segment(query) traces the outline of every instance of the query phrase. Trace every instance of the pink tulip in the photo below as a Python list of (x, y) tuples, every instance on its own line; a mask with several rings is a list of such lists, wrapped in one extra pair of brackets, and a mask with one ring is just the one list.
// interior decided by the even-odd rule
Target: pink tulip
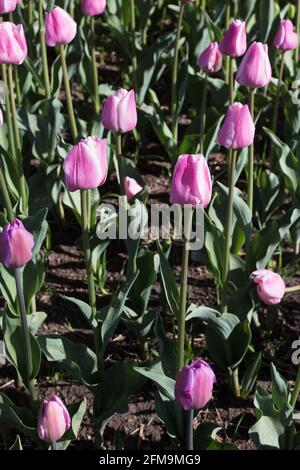
[(71, 419), (68, 411), (61, 399), (55, 395), (51, 395), (48, 399), (44, 400), (41, 407), (39, 416), (37, 430), (38, 428), (38, 434), (40, 439), (49, 442), (54, 443), (60, 439), (71, 426)]
[(73, 40), (76, 35), (77, 29), (77, 24), (73, 19), (66, 11), (59, 7), (56, 7), (46, 14), (45, 25), (45, 34), (46, 44), (51, 47), (68, 44)]
[(21, 25), (16, 25), (10, 22), (2, 22), (0, 25), (0, 64), (22, 64), (27, 56), (27, 46), (23, 26)]
[(139, 193), (143, 190), (143, 187), (139, 185), (137, 181), (134, 179), (129, 177), (125, 177), (124, 180), (124, 184), (125, 190), (128, 200), (130, 200)]
[(135, 96), (134, 90), (128, 91), (124, 89), (120, 89), (109, 97), (105, 102), (103, 107), (102, 116), (102, 123), (105, 128), (118, 132), (123, 133), (131, 131), (136, 128), (137, 120), (137, 114)]
[(228, 107), (226, 116), (218, 135), (218, 143), (226, 148), (238, 149), (249, 146), (253, 143), (255, 132), (255, 126), (247, 104), (243, 105), (237, 102)]
[(66, 185), (69, 191), (73, 192), (77, 190), (90, 189), (96, 188), (104, 184), (106, 180), (108, 171), (107, 160), (106, 139), (99, 139), (96, 135), (82, 140), (70, 150), (64, 162), (63, 169), (64, 169)]
[(106, 6), (106, 0), (81, 0), (81, 8), (84, 15), (90, 16), (94, 16), (102, 14), (105, 10)]
[(8, 268), (19, 268), (25, 266), (32, 258), (32, 251), (34, 244), (34, 240), (32, 234), (26, 230), (22, 222), (18, 219), (14, 219), (11, 223), (5, 226), (0, 237), (0, 261)]
[(242, 56), (246, 52), (247, 46), (246, 23), (240, 20), (234, 20), (231, 24), (226, 32), (222, 41), (220, 45), (220, 49), (221, 53), (233, 57), (238, 57)]
[(215, 73), (219, 71), (221, 69), (222, 65), (222, 55), (219, 49), (218, 43), (216, 42), (211, 42), (207, 48), (202, 52), (198, 59), (198, 64), (199, 68), (204, 70), (209, 73)]
[(183, 409), (186, 410), (200, 409), (204, 407), (212, 397), (213, 386), (216, 381), (216, 378), (214, 373), (210, 366), (203, 360), (197, 359), (189, 365), (183, 367), (178, 373), (175, 386), (175, 398)]
[(283, 280), (280, 275), (270, 270), (264, 269), (260, 269), (255, 271), (251, 274), (250, 278), (257, 286), (257, 292), (260, 298), (265, 304), (270, 305), (274, 305), (280, 303), (283, 296), (285, 292), (285, 284)]
[(211, 199), (212, 191), (212, 184), (210, 172), (206, 160), (203, 155), (189, 155), (181, 155), (178, 159), (175, 166), (172, 180), (170, 202), (182, 205), (187, 204), (195, 206), (200, 206), (204, 208), (208, 205)]
[(298, 44), (298, 37), (292, 22), (289, 20), (281, 20), (280, 23), (279, 28), (274, 38), (273, 45), (282, 51), (292, 50), (296, 48)]
[(4, 118), (3, 113), (1, 107), (0, 110), (0, 128), (2, 126), (4, 122)]
[(16, 0), (0, 0), (0, 14), (6, 14), (14, 11), (16, 8), (18, 1)]
[(254, 42), (248, 49), (239, 66), (237, 73), (237, 81), (242, 85), (254, 88), (258, 88), (266, 86), (270, 81), (272, 77), (272, 71), (270, 62), (268, 54), (268, 48), (267, 44), (263, 44), (259, 42)]

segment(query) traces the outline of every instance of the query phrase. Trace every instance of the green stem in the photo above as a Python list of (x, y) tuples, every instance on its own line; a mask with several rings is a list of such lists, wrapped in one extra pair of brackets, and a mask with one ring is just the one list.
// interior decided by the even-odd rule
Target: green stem
[(200, 153), (203, 154), (204, 148), (204, 136), (205, 132), (206, 116), (207, 98), (207, 94), (208, 76), (206, 71), (203, 84), (203, 89), (201, 105), (200, 114)]
[(124, 181), (125, 174), (124, 169), (124, 162), (122, 154), (122, 136), (119, 132), (117, 135), (117, 155), (118, 167), (120, 183), (120, 193), (122, 197), (126, 194), (125, 190)]
[(278, 80), (276, 97), (275, 102), (273, 118), (272, 123), (272, 130), (276, 135), (277, 129), (278, 114), (279, 108), (279, 102), (280, 98), (282, 81), (283, 77), (284, 66), (285, 58), (285, 52), (283, 51), (281, 56), (281, 60), (280, 69)]
[(95, 33), (95, 19), (92, 15), (91, 20), (91, 25), (93, 45), (91, 53), (92, 59), (93, 80), (94, 92), (94, 97), (95, 111), (97, 115), (100, 113), (100, 106), (99, 85), (99, 80), (97, 64), (96, 55), (96, 47), (95, 42), (96, 38)]
[(296, 28), (298, 40), (297, 42), (297, 46), (295, 50), (295, 63), (296, 67), (297, 67), (299, 60), (299, 43), (300, 25), (300, 0), (297, 0), (297, 17)]
[(191, 210), (186, 214), (187, 218), (184, 225), (186, 229), (184, 235), (183, 234), (184, 239), (182, 259), (181, 283), (180, 296), (180, 306), (178, 324), (178, 341), (177, 364), (177, 372), (184, 366), (185, 362), (185, 325), (186, 311), (187, 297), (188, 275), (189, 251), (190, 238), (192, 227), (193, 214), (193, 210)]
[(232, 376), (233, 387), (234, 391), (236, 397), (240, 397), (240, 390), (239, 375), (239, 371), (237, 367), (236, 369), (234, 369)]
[(193, 410), (188, 410), (186, 413), (186, 420), (187, 424), (186, 433), (186, 440), (187, 450), (189, 451), (193, 451), (193, 426), (194, 410), (192, 409)]
[(232, 228), (233, 208), (233, 201), (235, 181), (236, 167), (237, 150), (233, 150), (231, 159), (229, 185), (229, 191), (227, 205), (226, 221), (225, 232), (225, 248), (223, 264), (222, 275), (222, 299), (221, 304), (222, 312), (225, 312), (227, 309), (227, 287), (230, 259), (231, 235)]
[(300, 285), (295, 285), (297, 286), (287, 287), (285, 291), (286, 294), (300, 291)]
[(43, 78), (46, 95), (46, 98), (49, 99), (51, 98), (51, 89), (49, 77), (49, 71), (48, 64), (47, 51), (45, 39), (44, 14), (43, 6), (44, 2), (43, 0), (42, 0), (38, 0), (39, 2), (39, 29), (41, 49), (42, 58), (43, 74)]
[(78, 134), (76, 122), (73, 105), (71, 92), (66, 61), (65, 54), (64, 46), (62, 44), (60, 47), (60, 55), (63, 72), (65, 89), (67, 104), (68, 113), (70, 121), (70, 126), (72, 138), (74, 143), (76, 143), (78, 139)]
[[(252, 215), (253, 209), (253, 200), (254, 168), (254, 142), (249, 146), (248, 161), (248, 167), (247, 194), (247, 203), (250, 209)], [(255, 93), (255, 89), (251, 89), (250, 94), (250, 112), (253, 120), (254, 122), (254, 107)]]
[[(19, 81), (18, 68), (18, 67), (15, 63), (13, 66), (14, 78), (16, 93), (16, 98), (18, 106), (21, 104), (21, 94)], [(13, 12), (10, 12), (9, 15), (9, 20), (12, 24), (14, 22), (13, 19)]]
[(296, 379), (293, 391), (291, 397), (290, 403), (293, 408), (295, 408), (299, 396), (300, 390), (300, 364), (298, 367)]
[(6, 182), (1, 168), (0, 169), (0, 185), (8, 216), (9, 223), (10, 222), (12, 222), (14, 218), (14, 213), (9, 194), (7, 188)]
[(27, 320), (26, 308), (25, 303), (20, 268), (15, 268), (14, 272), (17, 294), (20, 310), (22, 329), (23, 338), (24, 356), (26, 375), (26, 385), (29, 391), (32, 400), (35, 401), (37, 400), (37, 394), (34, 383), (34, 380), (31, 378), (33, 370), (33, 365), (30, 335)]
[(138, 90), (137, 83), (137, 59), (136, 48), (135, 39), (136, 23), (136, 19), (135, 14), (136, 16), (135, 0), (130, 0), (130, 11), (131, 31), (132, 61), (132, 74), (133, 86), (136, 92)]
[(58, 442), (55, 441), (51, 442), (51, 450), (55, 451), (58, 450), (57, 447), (57, 443)]
[(184, 10), (185, 2), (181, 1), (180, 9), (178, 18), (176, 38), (175, 44), (173, 65), (172, 74), (172, 101), (171, 105), (172, 123), (172, 129), (173, 139), (176, 146), (178, 138), (178, 118), (177, 111), (178, 109), (177, 88), (178, 66), (179, 48), (180, 37), (182, 25)]
[(232, 105), (234, 100), (234, 86), (233, 67), (233, 63), (234, 59), (235, 58), (231, 57), (229, 59), (229, 99), (230, 105)]
[[(230, 9), (230, 0), (227, 0), (226, 8), (225, 25), (225, 31), (227, 31), (229, 27), (230, 23), (231, 12)], [(226, 56), (225, 63), (225, 75), (226, 83), (230, 84), (229, 83), (229, 74), (230, 60), (229, 56)]]
[(33, 22), (33, 0), (28, 0), (28, 23), (30, 26)]
[[(7, 125), (8, 133), (8, 143), (10, 152), (13, 158), (16, 158), (16, 154), (15, 150), (14, 141), (13, 129), (12, 125), (11, 112), (10, 100), (5, 98), (6, 116), (5, 121)], [(2, 64), (1, 66), (2, 78), (4, 83), (5, 89), (5, 97), (9, 96), (8, 90), (7, 71), (6, 65)]]

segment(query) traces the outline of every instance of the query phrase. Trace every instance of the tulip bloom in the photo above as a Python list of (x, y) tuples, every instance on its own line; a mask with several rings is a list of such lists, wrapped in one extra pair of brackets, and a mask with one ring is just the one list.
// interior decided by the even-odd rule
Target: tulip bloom
[(106, 180), (108, 171), (107, 158), (106, 139), (99, 139), (96, 135), (82, 140), (70, 150), (66, 158), (63, 166), (67, 188), (71, 192), (78, 190), (91, 189), (96, 188), (104, 184)]
[(210, 366), (202, 359), (197, 359), (190, 364), (183, 367), (179, 372), (176, 379), (175, 390), (175, 398), (183, 409), (187, 411), (190, 410), (203, 408), (208, 402), (212, 398), (213, 386), (216, 381), (216, 378), (214, 373)]
[(291, 50), (296, 49), (298, 42), (298, 37), (292, 22), (289, 20), (281, 20), (280, 22), (279, 29), (278, 29), (273, 42), (274, 47), (283, 51)]
[(6, 14), (14, 11), (15, 10), (18, 3), (18, 1), (16, 0), (0, 0), (0, 14)]
[(255, 132), (255, 126), (249, 110), (248, 105), (235, 102), (228, 108), (224, 122), (218, 134), (218, 143), (226, 148), (238, 149), (249, 146), (253, 143)]
[(34, 244), (34, 240), (32, 234), (26, 230), (22, 222), (18, 219), (14, 219), (11, 223), (5, 226), (1, 235), (0, 236), (0, 261), (8, 268), (20, 268), (26, 265), (32, 258), (32, 251)]
[(139, 193), (143, 190), (143, 187), (139, 185), (137, 181), (134, 179), (129, 177), (125, 177), (124, 180), (124, 186), (125, 190), (128, 200), (130, 200)]
[(285, 284), (283, 280), (280, 275), (270, 270), (264, 269), (260, 269), (255, 271), (251, 274), (250, 278), (257, 286), (257, 292), (260, 298), (265, 304), (270, 305), (274, 305), (280, 303), (283, 296), (285, 292)]
[(220, 44), (220, 50), (222, 54), (227, 55), (233, 57), (238, 57), (242, 56), (246, 52), (247, 46), (246, 23), (240, 20), (234, 20), (231, 24), (226, 32), (222, 41)]
[(0, 110), (0, 128), (2, 126), (4, 122), (4, 118), (3, 113), (1, 107)]
[(94, 16), (102, 14), (105, 10), (106, 6), (106, 0), (81, 0), (81, 5), (82, 13), (85, 15), (90, 16)]
[(26, 40), (23, 27), (22, 25), (16, 25), (10, 22), (2, 22), (0, 25), (0, 64), (22, 64), (27, 56), (27, 47)]
[(53, 443), (59, 440), (71, 426), (71, 419), (68, 411), (61, 399), (55, 395), (51, 395), (48, 399), (44, 400), (41, 407), (37, 426), (39, 438), (42, 440)]
[(260, 88), (266, 86), (270, 81), (272, 77), (272, 71), (270, 62), (268, 54), (268, 45), (258, 42), (254, 42), (248, 49), (239, 66), (237, 73), (237, 81), (242, 85), (254, 88)]
[(188, 155), (181, 155), (178, 159), (175, 166), (172, 180), (170, 202), (180, 204), (180, 205), (189, 204), (195, 206), (200, 206), (204, 208), (208, 205), (211, 199), (212, 191), (212, 184), (210, 172), (206, 160), (202, 154), (196, 155), (186, 154)]
[(46, 14), (45, 25), (45, 38), (47, 46), (54, 47), (60, 45), (64, 45), (69, 43), (73, 40), (76, 35), (77, 29), (77, 24), (73, 19), (66, 11), (59, 7), (56, 7)]
[(102, 123), (105, 128), (116, 132), (123, 133), (131, 131), (136, 128), (137, 120), (137, 112), (136, 107), (135, 94), (134, 90), (128, 91), (124, 89), (120, 89), (108, 98), (105, 102), (103, 106), (102, 115)]
[(199, 68), (209, 73), (215, 73), (219, 71), (221, 69), (222, 65), (222, 55), (219, 49), (218, 43), (216, 42), (211, 42), (207, 48), (202, 52), (198, 59), (198, 64)]

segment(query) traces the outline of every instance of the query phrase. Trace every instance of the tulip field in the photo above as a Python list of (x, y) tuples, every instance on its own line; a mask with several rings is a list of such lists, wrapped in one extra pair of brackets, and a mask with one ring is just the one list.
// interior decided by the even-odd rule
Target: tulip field
[(147, 464), (147, 453), (161, 456), (160, 464), (171, 464), (179, 452), (200, 464), (200, 453), (211, 449), (224, 455), (244, 455), (245, 451), (300, 450), (300, 4), (300, 0), (173, 0), (0, 0), (0, 450), (98, 451), (98, 463), (132, 467), (132, 461), (118, 461), (112, 456), (142, 451)]

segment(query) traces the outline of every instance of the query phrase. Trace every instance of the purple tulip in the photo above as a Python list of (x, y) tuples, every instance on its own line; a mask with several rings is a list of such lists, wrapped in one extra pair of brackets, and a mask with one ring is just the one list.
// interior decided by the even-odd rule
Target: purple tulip
[(255, 126), (249, 110), (248, 105), (235, 102), (228, 108), (225, 119), (218, 135), (218, 143), (226, 148), (238, 149), (249, 146), (253, 143), (255, 132)]
[(222, 54), (227, 55), (233, 57), (238, 57), (242, 56), (246, 52), (247, 46), (246, 23), (240, 20), (234, 20), (231, 24), (226, 32), (222, 41), (220, 44), (220, 50)]
[(210, 172), (206, 160), (202, 154), (196, 155), (186, 154), (188, 155), (181, 155), (178, 159), (175, 166), (172, 180), (170, 202), (180, 204), (180, 205), (189, 204), (195, 206), (200, 206), (204, 208), (208, 205), (211, 199), (212, 191), (212, 184)]
[(176, 379), (175, 390), (175, 398), (183, 409), (186, 410), (200, 409), (204, 407), (212, 397), (213, 386), (216, 381), (216, 378), (214, 373), (210, 366), (202, 359), (197, 359), (190, 364), (183, 367), (179, 372)]
[(8, 268), (19, 268), (25, 266), (32, 258), (32, 251), (34, 244), (34, 240), (32, 234), (26, 230), (22, 222), (18, 219), (14, 219), (11, 223), (5, 226), (0, 237), (0, 261)]
[(124, 180), (124, 184), (125, 192), (127, 196), (128, 200), (130, 200), (143, 190), (143, 187), (139, 185), (139, 183), (134, 179), (129, 177), (125, 177)]
[(77, 29), (77, 24), (73, 19), (66, 11), (59, 7), (56, 7), (46, 14), (45, 25), (45, 38), (47, 46), (54, 47), (60, 45), (64, 45), (69, 43), (73, 40), (76, 35)]
[(63, 166), (67, 188), (71, 192), (78, 190), (93, 189), (103, 185), (106, 181), (108, 169), (107, 160), (106, 139), (99, 139), (96, 135), (82, 140), (70, 150), (64, 162)]
[(0, 64), (22, 64), (27, 56), (27, 47), (26, 40), (22, 24), (16, 25), (10, 22), (2, 22), (0, 25)]
[(282, 51), (292, 50), (297, 48), (298, 42), (298, 37), (292, 22), (289, 20), (281, 20), (280, 23), (279, 28), (274, 38), (273, 44), (275, 48), (279, 49)]
[(270, 305), (274, 305), (280, 303), (283, 296), (285, 292), (285, 284), (283, 280), (280, 275), (270, 270), (264, 269), (260, 269), (255, 271), (251, 274), (250, 278), (257, 286), (257, 292), (260, 298), (265, 304)]
[(106, 6), (106, 0), (81, 0), (81, 8), (84, 15), (90, 16), (94, 16), (102, 14), (105, 10)]
[(263, 44), (259, 42), (254, 42), (248, 49), (239, 66), (237, 73), (237, 81), (242, 85), (254, 88), (260, 88), (266, 86), (270, 81), (272, 77), (272, 71), (270, 62), (268, 54), (268, 48), (267, 44)]
[(55, 395), (51, 395), (48, 399), (44, 400), (41, 407), (39, 416), (38, 421), (38, 434), (40, 439), (49, 442), (53, 443), (59, 440), (71, 426), (71, 419), (68, 411), (66, 407), (62, 401), (59, 397)]
[(18, 3), (18, 1), (16, 0), (0, 0), (0, 15), (5, 14), (13, 12), (15, 10)]
[(128, 91), (124, 89), (120, 89), (109, 97), (107, 99), (104, 104), (102, 112), (102, 123), (105, 128), (117, 132), (123, 133), (131, 131), (136, 128), (137, 120), (137, 112), (136, 107), (135, 94), (134, 90)]
[(209, 73), (215, 73), (219, 71), (221, 69), (222, 65), (222, 55), (219, 49), (218, 43), (216, 42), (211, 42), (207, 48), (202, 52), (198, 59), (198, 64), (199, 68)]

